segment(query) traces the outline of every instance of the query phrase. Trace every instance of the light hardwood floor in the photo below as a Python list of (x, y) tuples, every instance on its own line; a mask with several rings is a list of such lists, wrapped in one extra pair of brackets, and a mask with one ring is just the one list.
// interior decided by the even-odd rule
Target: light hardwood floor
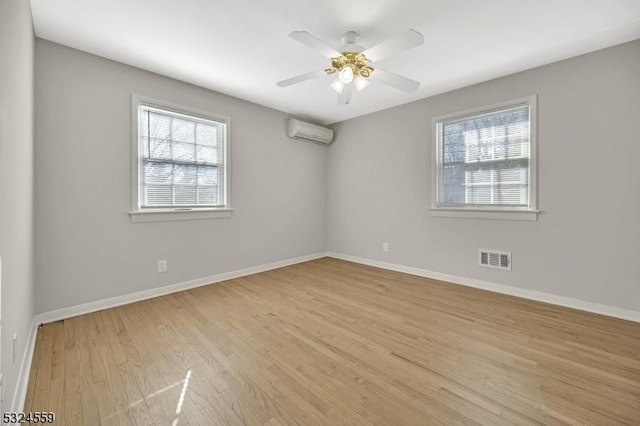
[(55, 411), (61, 425), (144, 424), (169, 425), (176, 417), (179, 425), (257, 425), (314, 424), (340, 425), (535, 424), (640, 425), (640, 324), (615, 319), (331, 259), (322, 259), (45, 325), (39, 328), (25, 411)]

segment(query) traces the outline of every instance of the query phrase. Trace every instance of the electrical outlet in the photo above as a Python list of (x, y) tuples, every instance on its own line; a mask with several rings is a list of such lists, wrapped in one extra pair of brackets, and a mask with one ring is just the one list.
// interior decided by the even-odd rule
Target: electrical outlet
[(163, 273), (167, 271), (167, 260), (158, 260), (157, 265), (157, 270), (159, 273)]
[(382, 245), (382, 251), (384, 252), (388, 252), (390, 251), (389, 244), (388, 242), (383, 242)]
[(17, 352), (18, 334), (16, 333), (14, 333), (13, 338), (13, 347), (12, 358), (13, 364), (15, 364), (17, 360)]

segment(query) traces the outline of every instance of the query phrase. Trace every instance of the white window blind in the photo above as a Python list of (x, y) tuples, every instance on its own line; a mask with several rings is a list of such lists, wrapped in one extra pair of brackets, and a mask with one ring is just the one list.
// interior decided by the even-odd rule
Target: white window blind
[(438, 121), (438, 180), (439, 184), (437, 205), (441, 207), (496, 207), (529, 208), (531, 203), (530, 190), (531, 124), (530, 104), (526, 103), (507, 107), (498, 110), (461, 117), (454, 117)]
[(226, 123), (194, 116), (149, 105), (139, 104), (138, 110), (139, 136), (139, 208), (170, 208), (225, 207), (225, 141)]

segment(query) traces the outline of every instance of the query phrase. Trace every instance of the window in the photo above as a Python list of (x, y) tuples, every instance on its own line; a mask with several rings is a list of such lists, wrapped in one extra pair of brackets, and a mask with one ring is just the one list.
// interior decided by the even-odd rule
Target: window
[(433, 215), (444, 216), (498, 218), (536, 220), (536, 163), (535, 159), (536, 97), (531, 97), (486, 108), (433, 118), (436, 146), (436, 157), (432, 207)]
[[(228, 135), (229, 119), (180, 107), (171, 106), (157, 101), (149, 101), (134, 96), (133, 106), (134, 114), (134, 144), (135, 150), (133, 172), (134, 179), (132, 220), (139, 221), (169, 220), (229, 216), (228, 171)], [(144, 220), (142, 214), (151, 213)]]

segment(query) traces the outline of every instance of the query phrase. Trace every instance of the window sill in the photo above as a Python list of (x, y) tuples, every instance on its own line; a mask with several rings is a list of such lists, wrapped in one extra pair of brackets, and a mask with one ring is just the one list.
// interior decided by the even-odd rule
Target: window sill
[(228, 218), (232, 216), (232, 209), (228, 208), (222, 209), (198, 209), (188, 210), (170, 209), (148, 210), (129, 211), (130, 220), (132, 223), (155, 222), (171, 221), (192, 220), (214, 219), (221, 218)]
[(536, 221), (539, 210), (502, 209), (498, 210), (458, 208), (431, 208), (431, 215), (435, 217), (467, 218), (482, 219), (514, 220), (529, 221)]

